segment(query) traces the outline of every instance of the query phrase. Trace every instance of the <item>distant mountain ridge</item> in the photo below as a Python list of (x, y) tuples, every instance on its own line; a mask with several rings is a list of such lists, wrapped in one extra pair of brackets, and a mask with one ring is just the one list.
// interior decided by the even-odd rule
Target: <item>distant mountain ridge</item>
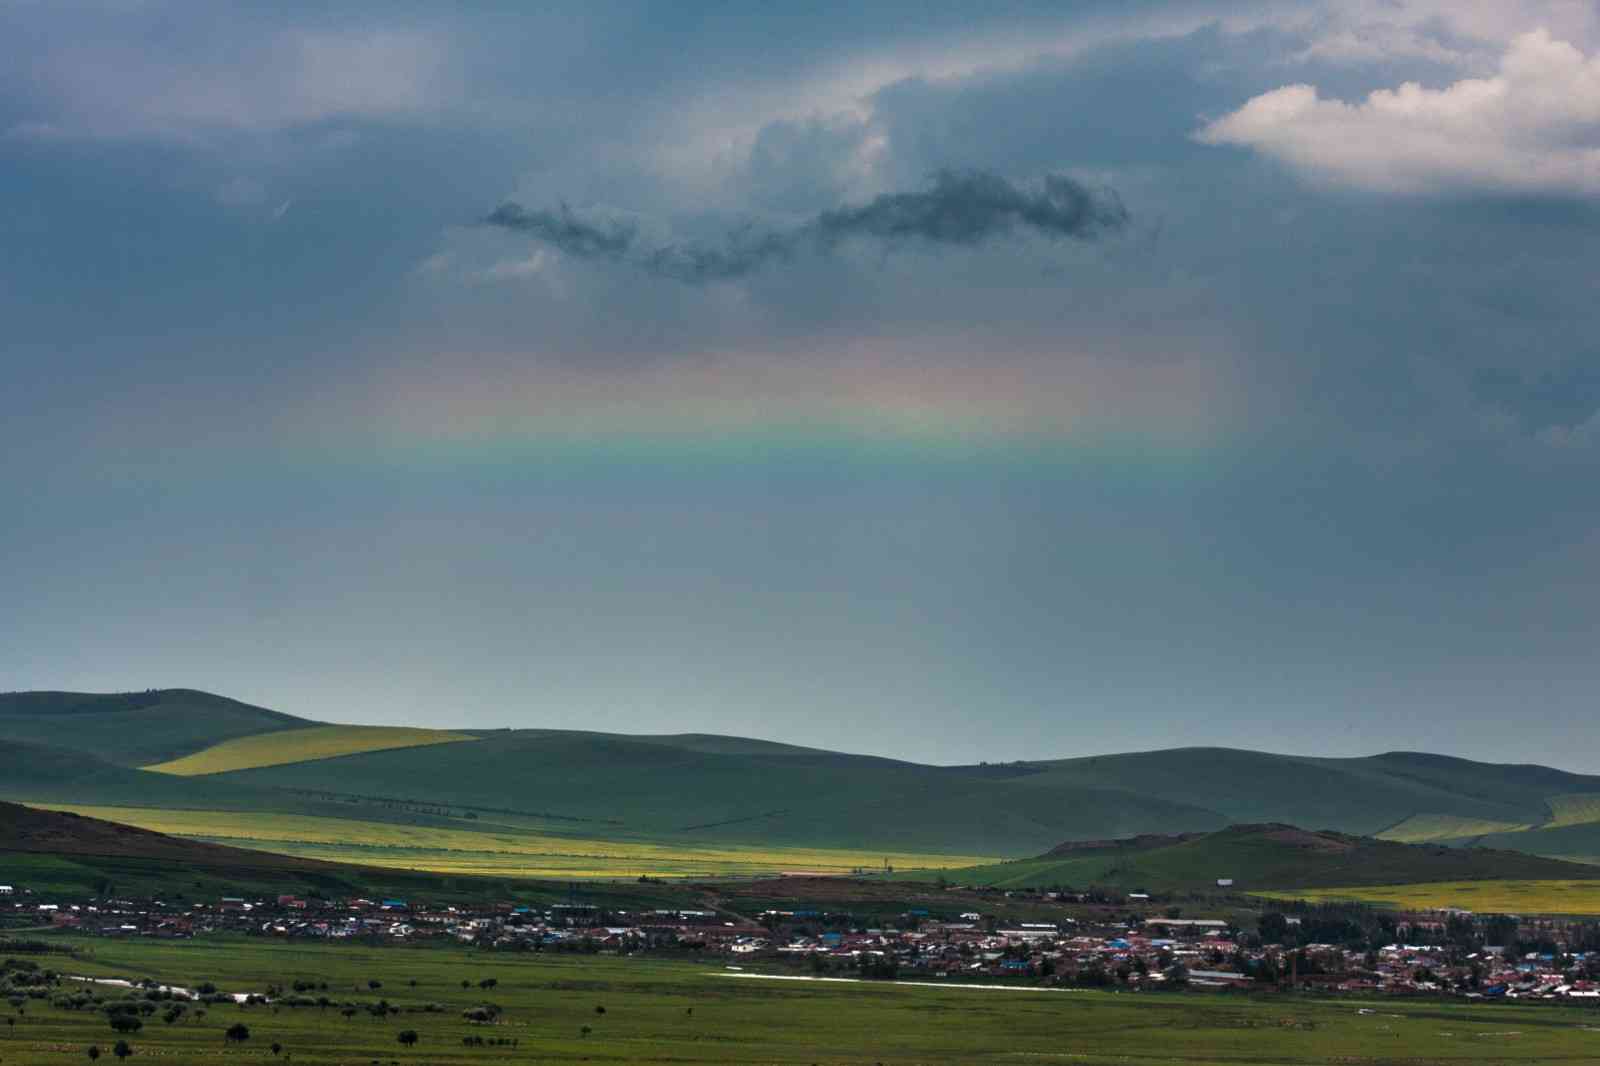
[[(628, 735), (545, 729), (459, 730), (455, 742), (408, 746), (371, 727), (344, 748), (326, 744), (331, 726), (192, 689), (104, 695), (57, 692), (0, 694), (0, 771), (0, 798), (72, 803), (323, 813), (360, 801), (367, 818), (398, 807), (515, 813), (642, 839), (691, 845), (725, 843), (872, 849), (959, 855), (1035, 856), (1066, 841), (1106, 841), (1149, 834), (1196, 834), (1240, 824), (1277, 823), (1410, 841), (1477, 842), (1553, 855), (1600, 859), (1600, 778), (1534, 765), (1490, 764), (1430, 753), (1392, 752), (1362, 758), (1318, 758), (1223, 748), (1186, 748), (975, 766), (934, 766), (753, 739), (702, 734)], [(182, 778), (136, 769), (170, 762), (196, 775)]]

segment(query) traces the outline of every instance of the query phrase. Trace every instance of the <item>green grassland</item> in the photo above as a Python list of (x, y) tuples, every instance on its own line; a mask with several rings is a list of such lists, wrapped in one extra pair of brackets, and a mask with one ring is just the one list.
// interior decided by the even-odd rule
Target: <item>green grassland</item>
[(418, 826), (314, 816), (268, 813), (70, 805), (50, 805), (54, 808), (182, 837), (328, 861), (446, 873), (526, 878), (555, 877), (699, 877), (744, 876), (794, 871), (846, 874), (858, 868), (967, 865), (980, 860), (972, 857), (818, 849), (724, 846), (599, 839), (554, 833), (483, 819), (469, 828)]
[(1407, 843), (1422, 843), (1483, 836), (1488, 834), (1515, 833), (1531, 828), (1526, 824), (1434, 814), (1414, 816), (1377, 834), (1377, 838)]
[[(484, 954), (453, 948), (387, 948), (219, 938), (188, 942), (63, 940), (84, 952), (79, 959), (44, 958), (45, 965), (85, 975), (144, 978), (191, 987), (202, 980), (241, 993), (306, 981), (326, 985), (333, 1008), (207, 1005), (205, 1015), (166, 1023), (157, 1014), (130, 1041), (138, 1058), (200, 1064), (275, 1060), (268, 1047), (277, 1042), (292, 1062), (317, 1066), (360, 1063), (596, 1062), (902, 1064), (1041, 1062), (1314, 1066), (1337, 1063), (1585, 1063), (1600, 1057), (1600, 1037), (1592, 1010), (1536, 1005), (1306, 999), (1286, 996), (1023, 991), (920, 987), (893, 983), (813, 983), (731, 977), (721, 964), (573, 955)], [(0, 1030), (0, 1056), (8, 1066), (34, 1066), (82, 1060), (91, 1042), (108, 1052), (115, 1038), (102, 1012), (62, 1009), (48, 999), (29, 1001), (16, 1025)], [(503, 1009), (498, 1024), (472, 1024), (461, 1013), (489, 999)], [(396, 1012), (379, 1017), (362, 1008), (347, 1019), (338, 1004), (372, 1005), (382, 997)], [(251, 1032), (243, 1047), (225, 1047), (224, 1030), (240, 1022)], [(461, 1040), (477, 1036), (517, 1041), (515, 1047), (467, 1048)], [(396, 1036), (408, 1028), (419, 1035), (415, 1048), (401, 1047)]]
[(146, 770), (180, 776), (194, 776), (331, 758), (366, 752), (478, 740), (475, 735), (443, 730), (380, 726), (318, 725), (229, 739), (180, 758), (146, 766)]
[[(1059, 848), (1053, 853), (1031, 859), (939, 872), (954, 884), (1008, 888), (1031, 888), (1104, 886), (1133, 891), (1195, 891), (1214, 888), (1218, 879), (1232, 879), (1234, 892), (1360, 885), (1386, 886), (1406, 881), (1431, 882), (1508, 879), (1566, 879), (1576, 881), (1592, 877), (1595, 893), (1600, 896), (1600, 869), (1520, 853), (1416, 845), (1331, 833), (1313, 833), (1287, 826), (1237, 826), (1183, 840), (1162, 839)], [(910, 871), (898, 876), (908, 878), (932, 876)]]
[(1592, 880), (1537, 879), (1533, 880), (1507, 879), (1478, 881), (1432, 882), (1380, 885), (1341, 886), (1278, 892), (1257, 892), (1262, 897), (1314, 901), (1353, 901), (1400, 909), (1460, 908), (1483, 913), (1510, 913), (1528, 915), (1600, 916), (1600, 882)]
[(73, 749), (117, 765), (135, 767), (177, 758), (226, 740), (315, 724), (293, 716), (195, 690), (174, 689), (122, 694), (95, 694), (56, 692), (0, 693), (0, 739)]
[[(1537, 854), (1600, 857), (1600, 821), (1577, 822), (1594, 810), (1600, 779), (1536, 766), (1500, 766), (1419, 753), (1394, 753), (1357, 759), (1316, 759), (1227, 749), (1197, 748), (993, 765), (939, 767), (750, 739), (702, 735), (632, 736), (536, 729), (439, 732), (325, 726), (186, 689), (113, 696), (33, 692), (0, 696), (0, 797), (33, 802), (355, 818), (360, 821), (467, 829), (468, 816), (594, 840), (670, 845), (687, 853), (710, 848), (860, 852), (888, 855), (1029, 857), (1064, 841), (1215, 830), (1229, 824), (1271, 822), (1456, 845), (1478, 842)], [(452, 740), (398, 748), (397, 741)], [(140, 771), (152, 765), (194, 776)]]
[(255, 788), (283, 788), (302, 792), (421, 798), (458, 807), (549, 813), (606, 824), (628, 833), (687, 844), (715, 843), (955, 854), (1014, 854), (1040, 851), (1067, 837), (1104, 831), (1139, 833), (1176, 822), (1216, 828), (1223, 820), (1207, 812), (1119, 790), (1066, 785), (1053, 789), (1026, 787), (1020, 779), (843, 754), (774, 747), (732, 751), (674, 738), (637, 738), (554, 731), (516, 731), (486, 735), (479, 743), (379, 752), (219, 775), (215, 780)]
[(1559, 795), (1550, 797), (1548, 801), (1552, 814), (1551, 818), (1542, 828), (1558, 828), (1573, 825), (1600, 822), (1600, 793), (1587, 793), (1589, 794)]

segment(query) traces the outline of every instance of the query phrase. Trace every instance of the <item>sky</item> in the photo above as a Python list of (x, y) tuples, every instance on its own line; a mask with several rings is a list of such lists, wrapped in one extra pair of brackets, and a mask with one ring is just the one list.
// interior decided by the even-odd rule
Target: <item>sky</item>
[(0, 690), (197, 687), (312, 718), (346, 722), (731, 733), (947, 764), (1210, 744), (1319, 755), (1418, 750), (1599, 772), (1600, 606), (1600, 4), (1541, 0), (815, 4), (281, 4), (0, 1), (0, 604)]

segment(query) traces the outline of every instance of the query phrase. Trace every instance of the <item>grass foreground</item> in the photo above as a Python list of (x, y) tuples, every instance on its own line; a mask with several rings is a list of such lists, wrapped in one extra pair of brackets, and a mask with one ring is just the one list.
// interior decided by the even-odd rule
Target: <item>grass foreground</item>
[[(329, 1007), (213, 1004), (168, 1024), (157, 1014), (128, 1039), (137, 1057), (186, 1063), (275, 1062), (270, 1046), (280, 1044), (282, 1059), (309, 1064), (537, 1062), (808, 1063), (947, 1063), (1053, 1061), (1084, 1063), (1283, 1064), (1380, 1063), (1576, 1063), (1600, 1060), (1600, 1028), (1594, 1010), (1536, 1005), (1302, 999), (1298, 997), (923, 987), (889, 982), (825, 983), (743, 978), (715, 960), (675, 962), (601, 956), (480, 953), (455, 947), (380, 947), (219, 938), (184, 942), (72, 940), (83, 954), (75, 959), (47, 955), (37, 961), (62, 972), (101, 977), (148, 978), (189, 987), (206, 980), (235, 993), (313, 982)], [(82, 1061), (91, 1043), (109, 1055), (116, 1038), (101, 1010), (63, 1008), (52, 1001), (85, 985), (65, 981), (54, 997), (27, 1001), (15, 1025), (0, 1029), (0, 1056), (7, 1066), (29, 1066)], [(501, 1008), (493, 1023), (472, 1022), (462, 1014), (489, 1001)], [(242, 1022), (249, 1040), (229, 1046), (224, 1031)], [(418, 1035), (413, 1048), (398, 1042), (407, 1029)], [(101, 987), (100, 995), (120, 999), (125, 990)]]

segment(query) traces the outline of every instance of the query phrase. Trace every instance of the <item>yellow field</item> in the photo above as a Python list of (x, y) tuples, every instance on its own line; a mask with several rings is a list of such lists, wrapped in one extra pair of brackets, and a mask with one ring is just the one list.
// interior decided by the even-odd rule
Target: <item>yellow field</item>
[(1314, 902), (1354, 901), (1388, 905), (1405, 909), (1459, 908), (1486, 913), (1573, 915), (1600, 915), (1600, 881), (1552, 880), (1499, 880), (1493, 881), (1447, 882), (1317, 889), (1253, 893), (1258, 896), (1277, 899), (1300, 899)]
[(1600, 794), (1589, 793), (1552, 796), (1547, 801), (1552, 811), (1553, 817), (1542, 828), (1552, 828), (1600, 821)]
[(526, 831), (507, 825), (485, 825), (482, 830), (427, 827), (316, 816), (98, 806), (36, 804), (183, 837), (331, 861), (449, 873), (537, 877), (733, 876), (799, 872), (842, 874), (857, 868), (881, 868), (885, 861), (895, 867), (948, 868), (993, 862), (993, 858), (823, 849), (748, 847), (604, 840)]
[(1469, 818), (1440, 814), (1418, 814), (1378, 834), (1379, 839), (1410, 843), (1415, 843), (1496, 833), (1521, 831), (1530, 827), (1527, 823), (1521, 823)]
[(325, 725), (267, 733), (226, 741), (182, 758), (144, 767), (148, 770), (182, 776), (194, 776), (323, 759), (366, 752), (477, 740), (473, 735), (440, 730), (402, 727)]

